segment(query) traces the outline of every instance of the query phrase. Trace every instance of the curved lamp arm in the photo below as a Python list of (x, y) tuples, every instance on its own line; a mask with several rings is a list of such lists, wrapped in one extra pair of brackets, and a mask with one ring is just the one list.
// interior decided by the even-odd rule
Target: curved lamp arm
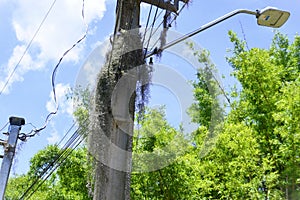
[(147, 58), (153, 55), (160, 53), (164, 50), (197, 34), (217, 24), (234, 16), (238, 14), (244, 13), (245, 14), (255, 15), (256, 16), (258, 25), (271, 27), (276, 28), (280, 27), (281, 26), (286, 22), (290, 15), (290, 13), (286, 11), (283, 11), (273, 7), (267, 7), (261, 10), (251, 11), (252, 10), (241, 9), (235, 10), (216, 19), (202, 26), (194, 31), (187, 34), (173, 41), (158, 49), (156, 48), (151, 52), (144, 57)]

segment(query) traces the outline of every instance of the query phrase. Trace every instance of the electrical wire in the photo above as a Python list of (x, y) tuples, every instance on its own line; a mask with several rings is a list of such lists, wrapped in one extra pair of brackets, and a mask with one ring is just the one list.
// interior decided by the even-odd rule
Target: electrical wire
[[(143, 41), (142, 43), (143, 45), (145, 40), (146, 34), (148, 32), (148, 28), (149, 22), (151, 17), (150, 17), (152, 10), (153, 5), (151, 4), (150, 10), (148, 16), (146, 25), (145, 30), (144, 36), (143, 37)], [(161, 12), (156, 16), (157, 17), (153, 19), (156, 21), (158, 19), (163, 12), (163, 10), (159, 11)]]
[[(29, 194), (28, 198), (30, 198), (38, 189), (51, 175), (67, 158), (81, 143), (86, 138), (87, 134), (85, 132), (85, 134), (81, 132), (81, 128), (78, 128), (72, 135), (66, 143), (61, 149), (61, 151), (54, 160), (50, 163), (48, 165), (43, 171), (36, 179), (27, 189), (20, 198), (20, 199), (24, 199), (24, 197), (28, 194)], [(33, 130), (35, 134), (29, 134), (28, 137), (32, 137), (33, 136), (37, 133), (47, 127), (48, 119), (51, 115), (56, 114), (58, 107), (55, 91), (55, 74), (58, 67), (63, 58), (66, 54), (86, 37), (86, 33), (82, 38), (75, 43), (71, 48), (67, 50), (59, 61), (54, 70), (52, 76), (52, 84), (55, 103), (57, 104), (57, 108), (55, 112), (52, 112), (47, 116), (45, 126), (41, 127), (43, 128)], [(63, 138), (58, 144), (60, 144), (66, 136), (72, 129), (74, 127), (75, 123), (69, 128), (69, 129), (66, 134)], [(152, 25), (152, 31), (154, 26), (157, 16), (158, 8), (157, 8), (154, 19)], [(152, 34), (151, 32), (147, 45), (149, 45), (149, 42)], [(38, 183), (41, 179), (42, 178), (43, 178), (42, 182)], [(36, 184), (37, 188), (33, 188)], [(82, 11), (82, 13), (84, 19), (84, 14)], [(32, 190), (30, 194), (28, 193)], [(115, 26), (115, 30), (116, 32), (116, 28)], [(84, 2), (83, 5), (84, 7)]]
[[(183, 10), (188, 3), (187, 1), (181, 8), (175, 17), (174, 16), (170, 23), (171, 24), (177, 19), (177, 15), (178, 17), (179, 15)], [(160, 27), (164, 22), (163, 19), (161, 22), (157, 27), (153, 33), (151, 37), (158, 31)], [(156, 41), (150, 50), (151, 51), (153, 51), (154, 48), (157, 48), (155, 47), (160, 40), (161, 39), (157, 39)], [(170, 13), (166, 16), (168, 17), (171, 13)]]
[[(51, 175), (57, 168), (61, 166), (61, 165), (74, 150), (75, 149), (83, 142), (87, 135), (87, 133), (83, 132), (82, 128), (78, 128), (72, 135), (64, 145), (59, 152), (52, 162), (48, 163), (48, 164), (40, 174), (35, 179), (32, 183), (25, 191), (20, 197), (19, 199), (23, 199), (27, 196), (28, 196), (28, 200), (38, 189)], [(73, 124), (69, 129), (67, 133), (73, 128)]]
[[(151, 27), (152, 31), (153, 32), (149, 35), (148, 42), (149, 43), (152, 36), (156, 33), (158, 29), (157, 28), (154, 32), (153, 29), (153, 27)], [(160, 17), (163, 12), (163, 10), (161, 10), (154, 20), (155, 21)], [(148, 31), (148, 27), (145, 31), (144, 35), (145, 37)], [(143, 45), (145, 43), (143, 40)]]
[(150, 10), (148, 15), (146, 24), (145, 28), (145, 32), (143, 37), (142, 44), (144, 44), (145, 39), (148, 27), (149, 23), (152, 10), (153, 6), (152, 3), (150, 9)]
[[(64, 145), (60, 149), (60, 151), (53, 160), (52, 162), (48, 163), (48, 164), (39, 175), (35, 179), (32, 183), (25, 191), (19, 199), (23, 199), (30, 191), (34, 189), (35, 190), (34, 192), (30, 194), (30, 196), (40, 187), (43, 182), (45, 182), (48, 177), (58, 168), (57, 163), (60, 163), (59, 166), (62, 164), (62, 159), (68, 150), (69, 152), (71, 148), (72, 149), (77, 148), (78, 145), (86, 138), (87, 134), (82, 128), (83, 127), (80, 127), (75, 130), (71, 136)], [(63, 141), (75, 126), (75, 123), (73, 123), (64, 136), (56, 146), (59, 147), (59, 144), (63, 142)], [(83, 123), (87, 126), (89, 126), (88, 121), (89, 123), (88, 119), (89, 118), (85, 119)], [(34, 188), (35, 184), (36, 185), (38, 184), (37, 188)], [(78, 143), (78, 138), (80, 139), (81, 136), (81, 139)], [(39, 183), (42, 179), (43, 179), (42, 183)], [(64, 161), (67, 158), (65, 157)]]
[(29, 194), (28, 199), (39, 189), (41, 185), (43, 185), (44, 182), (54, 173), (57, 168), (61, 166), (61, 165), (66, 159), (74, 150), (83, 140), (81, 140), (76, 146), (75, 148), (70, 150), (67, 154), (58, 164), (54, 166), (51, 170), (42, 181), (42, 182), (39, 183), (35, 189), (36, 190), (34, 190)]
[(59, 146), (62, 142), (68, 135), (74, 127), (75, 125), (75, 121), (68, 130), (67, 132), (63, 137), (56, 145)]
[(70, 156), (73, 151), (80, 145), (83, 140), (82, 138), (75, 146), (74, 144), (74, 147), (68, 151), (64, 157), (59, 161), (61, 162), (58, 162), (58, 164), (54, 166), (51, 170), (46, 176), (43, 180), (37, 187), (28, 197), (28, 200), (39, 188), (53, 173), (54, 171), (55, 173), (56, 169), (60, 167), (67, 158), (69, 156)]
[[(155, 24), (158, 11), (158, 6), (157, 8), (152, 22), (150, 33), (150, 37), (149, 35), (148, 41), (146, 47), (146, 49), (144, 57), (146, 56), (148, 47), (149, 47), (151, 37), (154, 35), (152, 35), (153, 29)], [(159, 0), (159, 5), (161, 1), (162, 0)]]
[(8, 122), (0, 129), (0, 133), (1, 132), (8, 126), (9, 122)]
[(5, 83), (0, 92), (0, 94), (1, 96), (10, 81), (15, 72), (19, 66), (24, 57), (31, 46), (34, 40), (41, 28), (48, 16), (55, 4), (57, 0), (54, 0), (47, 12), (43, 19), (42, 20), (38, 28), (34, 34), (32, 38), (26, 47), (26, 48), (23, 53), (19, 60), (15, 66), (13, 70), (9, 75)]
[[(188, 3), (187, 1), (181, 8), (175, 17), (174, 16), (170, 23), (171, 24), (177, 19), (177, 15), (178, 17), (179, 15), (187, 5)], [(150, 38), (158, 31), (160, 27), (163, 23), (164, 22), (162, 19), (161, 23), (160, 23), (152, 34), (152, 36), (150, 34), (149, 39), (150, 41)], [(158, 38), (154, 43), (152, 46), (152, 49), (151, 47), (150, 52), (154, 50), (155, 49), (157, 44), (160, 40), (160, 38)], [(170, 13), (166, 16), (168, 17), (171, 13)]]
[(57, 100), (55, 83), (56, 73), (61, 63), (66, 55), (75, 47), (85, 39), (88, 33), (88, 26), (85, 22), (84, 8), (85, 4), (85, 0), (83, 0), (82, 7), (82, 13), (81, 11), (83, 22), (84, 22), (86, 26), (86, 30), (83, 36), (75, 43), (68, 49), (64, 52), (62, 56), (59, 60), (54, 69), (52, 73), (51, 80), (51, 82), (53, 97), (56, 107), (55, 110), (51, 112), (47, 115), (43, 126), (37, 129), (33, 129), (28, 133), (25, 135), (28, 137), (33, 137), (38, 133), (46, 128), (52, 116), (57, 114), (59, 107), (58, 101)]

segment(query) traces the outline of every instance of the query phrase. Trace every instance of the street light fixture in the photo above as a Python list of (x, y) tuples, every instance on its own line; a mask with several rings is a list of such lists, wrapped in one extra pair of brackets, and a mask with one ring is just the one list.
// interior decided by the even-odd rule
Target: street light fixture
[(257, 21), (258, 25), (271, 27), (278, 28), (280, 27), (286, 22), (290, 15), (290, 13), (286, 11), (282, 11), (272, 7), (267, 7), (258, 12), (257, 17)]
[(156, 48), (145, 56), (147, 58), (153, 55), (160, 53), (164, 50), (197, 34), (217, 24), (234, 16), (238, 14), (244, 13), (245, 14), (255, 15), (257, 19), (257, 23), (258, 25), (270, 27), (277, 28), (281, 27), (288, 19), (290, 15), (290, 13), (286, 11), (283, 11), (273, 7), (267, 7), (261, 10), (251, 11), (252, 10), (241, 9), (235, 10), (218, 18), (217, 19), (206, 24), (202, 26), (194, 31), (187, 34), (173, 41), (158, 49)]

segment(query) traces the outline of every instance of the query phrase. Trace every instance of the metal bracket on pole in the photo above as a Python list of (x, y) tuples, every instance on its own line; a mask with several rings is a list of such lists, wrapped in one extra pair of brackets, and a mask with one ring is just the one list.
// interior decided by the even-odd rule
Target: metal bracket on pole
[(162, 0), (142, 0), (142, 2), (150, 4), (158, 7), (159, 8), (170, 11), (176, 13), (177, 13), (177, 10), (179, 10), (175, 7), (177, 6), (175, 6), (169, 2), (166, 2)]
[(25, 124), (25, 119), (16, 117), (10, 117), (9, 120), (10, 123), (8, 140), (6, 146), (5, 144), (5, 149), (1, 167), (0, 174), (0, 198), (3, 200), (10, 171), (13, 159), (15, 152), (18, 136), (21, 129), (21, 126)]

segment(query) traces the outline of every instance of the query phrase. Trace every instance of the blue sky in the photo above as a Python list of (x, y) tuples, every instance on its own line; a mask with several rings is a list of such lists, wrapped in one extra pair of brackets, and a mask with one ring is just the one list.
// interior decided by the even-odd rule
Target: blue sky
[[(17, 116), (24, 117), (27, 123), (31, 123), (37, 127), (43, 126), (47, 114), (55, 108), (52, 98), (51, 87), (51, 76), (53, 69), (64, 51), (71, 47), (85, 32), (85, 24), (82, 20), (81, 15), (82, 0), (59, 0), (55, 4), (32, 43), (31, 47), (25, 55), (0, 97), (0, 128), (6, 124), (10, 116)], [(16, 174), (24, 173), (28, 169), (30, 157), (48, 144), (52, 144), (60, 140), (73, 123), (72, 110), (72, 102), (64, 102), (65, 94), (69, 88), (74, 86), (81, 69), (88, 57), (98, 44), (102, 44), (109, 36), (114, 28), (115, 0), (86, 0), (85, 13), (85, 21), (89, 26), (88, 37), (66, 56), (57, 72), (56, 81), (56, 87), (59, 103), (59, 112), (52, 119), (44, 131), (24, 143), (20, 142), (12, 172)], [(2, 90), (6, 81), (12, 70), (16, 65), (45, 15), (53, 2), (52, 0), (45, 0), (41, 1), (33, 0), (24, 1), (20, 0), (0, 0), (0, 46), (2, 50), (0, 56), (0, 91)], [(245, 8), (252, 10), (260, 9), (269, 6), (278, 7), (291, 13), (290, 20), (278, 30), (287, 35), (291, 40), (299, 31), (300, 9), (300, 1), (266, 0), (219, 0), (201, 1), (193, 0), (191, 4), (181, 12), (176, 22), (170, 30), (185, 34), (212, 20), (236, 9)], [(255, 17), (248, 15), (238, 15), (193, 37), (193, 41), (211, 52), (211, 59), (216, 65), (220, 73), (228, 77), (223, 82), (224, 87), (228, 88), (236, 82), (229, 76), (231, 68), (226, 62), (225, 56), (230, 54), (226, 50), (232, 47), (227, 34), (229, 29), (235, 31), (241, 37), (245, 36), (249, 47), (269, 48), (275, 29), (257, 26)], [(154, 89), (152, 95), (152, 105), (165, 104), (171, 101), (176, 101), (162, 89)], [(178, 69), (184, 65), (182, 59), (175, 60), (168, 58), (167, 54), (160, 62)], [(141, 25), (144, 26), (148, 16), (149, 6), (143, 4), (142, 8)], [(21, 128), (26, 133), (32, 129), (32, 125), (27, 125)], [(167, 112), (173, 122), (172, 116), (177, 112), (172, 113), (172, 106)], [(183, 74), (188, 71), (181, 69)], [(5, 135), (0, 137), (5, 140)], [(3, 131), (7, 131), (7, 126)]]

